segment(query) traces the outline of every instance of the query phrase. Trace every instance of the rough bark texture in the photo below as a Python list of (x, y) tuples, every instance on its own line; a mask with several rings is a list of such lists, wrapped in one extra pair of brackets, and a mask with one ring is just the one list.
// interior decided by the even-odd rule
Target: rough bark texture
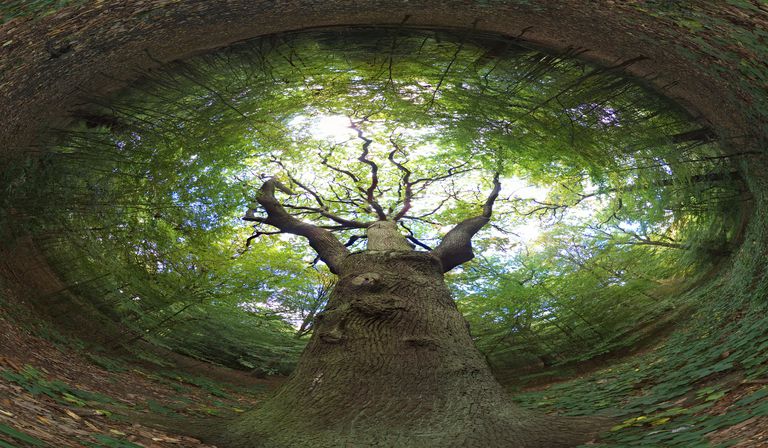
[(408, 244), (407, 240), (399, 233), (396, 222), (392, 221), (377, 221), (367, 229), (367, 249), (370, 251), (402, 251), (409, 252), (412, 250), (412, 246)]
[(340, 278), (325, 311), (318, 315), (315, 332), (300, 361), (297, 369), (286, 385), (260, 408), (245, 415), (224, 429), (215, 441), (228, 448), (277, 447), (484, 447), (571, 447), (586, 441), (595, 429), (578, 420), (533, 415), (513, 405), (491, 374), (483, 358), (473, 345), (466, 322), (458, 311), (443, 280), (442, 265), (429, 253), (394, 251), (366, 251), (348, 256), (342, 264)]

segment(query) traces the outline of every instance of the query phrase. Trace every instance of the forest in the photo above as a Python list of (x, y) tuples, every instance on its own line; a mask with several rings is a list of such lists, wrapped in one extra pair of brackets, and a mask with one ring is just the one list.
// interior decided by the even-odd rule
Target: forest
[[(334, 278), (296, 236), (272, 235), (276, 228), (242, 219), (259, 211), (254, 198), (266, 175), (292, 188), (291, 211), (326, 224), (339, 224), (317, 211), (316, 194), (331, 213), (351, 219), (370, 215), (354, 190), (367, 186), (370, 166), (357, 160), (366, 138), (372, 141), (370, 153), (380, 171), (376, 194), (383, 207), (402, 206), (403, 172), (414, 180), (412, 204), (401, 222), (401, 231), (430, 248), (452, 225), (478, 211), (495, 172), (500, 173), (502, 188), (491, 223), (474, 240), (480, 257), (447, 277), (484, 355), (507, 368), (560, 364), (593, 357), (633, 344), (638, 326), (671, 317), (676, 306), (655, 295), (656, 290), (683, 288), (726, 256), (737, 242), (744, 192), (730, 156), (720, 153), (713, 136), (637, 84), (564, 55), (547, 55), (503, 41), (426, 33), (369, 32), (288, 36), (248, 43), (222, 53), (181, 62), (151, 75), (110, 103), (94, 102), (75, 129), (62, 130), (58, 143), (44, 149), (15, 204), (18, 212), (31, 216), (25, 230), (39, 236), (49, 257), (83, 290), (92, 307), (131, 332), (119, 344), (137, 335), (192, 356), (236, 368), (286, 373), (301, 348), (313, 314), (322, 307)], [(333, 232), (346, 243), (361, 234), (340, 224)], [(350, 249), (364, 248), (364, 240), (356, 238)]]
[[(745, 380), (758, 381), (766, 371), (759, 310), (745, 306), (754, 296), (728, 297), (744, 306), (736, 319), (722, 303), (708, 299), (726, 278), (741, 279), (732, 259), (744, 251), (757, 198), (743, 170), (760, 152), (701, 121), (646, 80), (625, 75), (644, 57), (627, 58), (606, 66), (586, 61), (578, 47), (555, 52), (527, 42), (480, 31), (392, 27), (344, 27), (261, 36), (130, 74), (134, 80), (109, 96), (85, 95), (66, 124), (50, 127), (3, 170), (3, 239), (31, 242), (62, 285), (32, 301), (28, 314), (43, 316), (45, 338), (89, 353), (89, 359), (111, 372), (137, 361), (162, 367), (167, 353), (257, 379), (279, 378), (281, 388), (217, 426), (195, 420), (189, 435), (226, 447), (381, 446), (574, 446), (599, 439), (604, 446), (688, 446), (723, 425), (696, 414), (724, 397), (731, 383), (704, 383), (684, 406), (670, 399), (691, 392), (691, 384), (738, 366)], [(20, 386), (41, 380), (38, 370), (0, 370), (3, 378)], [(741, 331), (710, 332), (712, 323), (701, 316), (723, 317), (724, 325), (744, 324)], [(766, 389), (757, 387), (747, 405), (759, 407)], [(186, 380), (186, 384), (222, 391), (208, 382)], [(99, 446), (127, 446), (105, 435)], [(24, 440), (0, 421), (0, 433)], [(92, 400), (67, 389), (66, 394), (86, 403)], [(701, 360), (676, 365), (682, 354)], [(686, 431), (705, 420), (708, 430)], [(547, 436), (536, 428), (558, 428)], [(648, 383), (649, 391), (630, 393)]]

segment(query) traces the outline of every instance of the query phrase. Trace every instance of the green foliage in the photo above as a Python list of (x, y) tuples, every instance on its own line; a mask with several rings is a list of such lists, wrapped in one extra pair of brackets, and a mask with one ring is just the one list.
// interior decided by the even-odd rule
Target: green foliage
[(207, 391), (212, 395), (218, 397), (227, 399), (231, 396), (221, 388), (218, 383), (208, 378), (197, 376), (193, 376), (177, 372), (167, 372), (163, 375), (177, 382), (191, 384)]
[[(11, 437), (30, 446), (47, 446), (44, 442), (30, 435), (13, 428), (4, 424), (0, 423), (0, 434)], [(0, 447), (6, 447), (15, 448), (15, 445), (9, 444), (0, 439)]]
[[(516, 399), (525, 406), (572, 415), (591, 415), (597, 413), (618, 417), (618, 422), (603, 438), (602, 443), (609, 447), (646, 446), (711, 446), (708, 437), (715, 431), (739, 424), (754, 417), (768, 415), (766, 400), (768, 389), (759, 382), (754, 386), (749, 380), (764, 378), (768, 370), (768, 335), (764, 331), (768, 314), (764, 275), (755, 280), (753, 266), (734, 263), (714, 281), (710, 281), (685, 294), (681, 299), (698, 307), (685, 321), (681, 331), (673, 333), (668, 340), (654, 350), (572, 381), (556, 384), (542, 390), (517, 394)], [(751, 286), (746, 288), (743, 276), (752, 277)], [(751, 259), (749, 248), (739, 254)], [(751, 224), (759, 230), (764, 224), (758, 221)]]
[(151, 413), (159, 415), (164, 415), (166, 416), (175, 414), (173, 410), (162, 405), (154, 400), (147, 400), (147, 408)]
[(10, 0), (0, 5), (0, 23), (4, 23), (14, 18), (31, 16), (36, 17), (44, 16), (52, 13), (64, 7), (83, 4), (86, 0)]
[[(63, 303), (83, 296), (97, 316), (128, 330), (111, 342), (129, 345), (140, 338), (202, 360), (265, 374), (289, 372), (304, 343), (293, 334), (324, 305), (319, 286), (331, 276), (324, 267), (307, 268), (314, 254), (296, 238), (268, 235), (253, 240), (239, 218), (254, 205), (253, 196), (265, 176), (274, 176), (296, 191), (286, 200), (303, 218), (324, 226), (335, 223), (313, 208), (322, 195), (324, 211), (352, 219), (371, 219), (371, 210), (353, 198), (370, 183), (369, 165), (358, 162), (362, 141), (339, 120), (351, 122), (372, 141), (370, 157), (379, 167), (382, 206), (396, 209), (403, 205), (400, 162), (424, 183), (404, 221), (419, 239), (434, 246), (453, 223), (477, 214), (493, 172), (500, 172), (505, 189), (494, 207), (493, 224), (475, 237), (478, 259), (449, 277), (483, 351), (498, 368), (562, 365), (611, 354), (641, 343), (656, 321), (673, 319), (679, 306), (664, 299), (727, 257), (738, 244), (746, 194), (740, 179), (734, 175), (734, 160), (705, 139), (684, 137), (697, 129), (679, 110), (608, 68), (593, 67), (575, 59), (573, 54), (544, 54), (492, 36), (377, 29), (288, 35), (252, 41), (157, 70), (112, 99), (98, 100), (80, 112), (81, 123), (55, 137), (44, 155), (21, 164), (9, 173), (14, 207), (69, 286), (55, 298)], [(356, 233), (345, 229), (337, 234), (343, 241)]]
[(96, 365), (103, 368), (109, 372), (122, 372), (127, 370), (127, 368), (122, 361), (109, 356), (105, 356), (94, 353), (88, 352), (85, 356)]
[(86, 447), (93, 448), (141, 448), (141, 446), (126, 440), (120, 439), (115, 438), (107, 435), (94, 435), (93, 438), (97, 440), (98, 443), (86, 442), (82, 442)]

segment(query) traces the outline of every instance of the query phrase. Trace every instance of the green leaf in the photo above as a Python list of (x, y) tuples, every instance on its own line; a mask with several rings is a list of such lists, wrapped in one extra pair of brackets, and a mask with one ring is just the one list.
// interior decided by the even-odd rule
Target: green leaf
[(4, 424), (0, 423), (0, 433), (2, 433), (12, 437), (18, 440), (34, 446), (46, 446), (46, 443), (32, 436), (22, 432)]

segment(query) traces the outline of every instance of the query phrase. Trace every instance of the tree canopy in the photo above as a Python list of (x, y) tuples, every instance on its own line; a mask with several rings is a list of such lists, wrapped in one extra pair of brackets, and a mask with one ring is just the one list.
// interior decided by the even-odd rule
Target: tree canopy
[(665, 100), (619, 72), (636, 61), (619, 61), (611, 67), (595, 67), (576, 59), (577, 51), (551, 55), (493, 35), (378, 28), (331, 30), (266, 37), (162, 67), (112, 98), (95, 98), (78, 112), (79, 122), (52, 135), (50, 145), (29, 150), (42, 156), (12, 172), (10, 196), (15, 212), (29, 217), (26, 228), (69, 283), (91, 300), (93, 311), (126, 329), (121, 343), (141, 338), (213, 362), (266, 372), (289, 371), (314, 315), (322, 307), (334, 277), (309, 248), (265, 222), (262, 188), (269, 181), (283, 189), (281, 203), (294, 215), (331, 231), (353, 251), (365, 246), (360, 229), (385, 216), (398, 221), (413, 243), (424, 250), (434, 250), (452, 227), (482, 213), (497, 176), (500, 187), (490, 223), (476, 235), (475, 260), (447, 276), (481, 349), (497, 367), (548, 365), (593, 357), (636, 342), (638, 328), (672, 312), (676, 305), (665, 300), (664, 288), (679, 288), (715, 265), (738, 241), (747, 194), (731, 164), (740, 154), (723, 154), (716, 143), (717, 137)]

